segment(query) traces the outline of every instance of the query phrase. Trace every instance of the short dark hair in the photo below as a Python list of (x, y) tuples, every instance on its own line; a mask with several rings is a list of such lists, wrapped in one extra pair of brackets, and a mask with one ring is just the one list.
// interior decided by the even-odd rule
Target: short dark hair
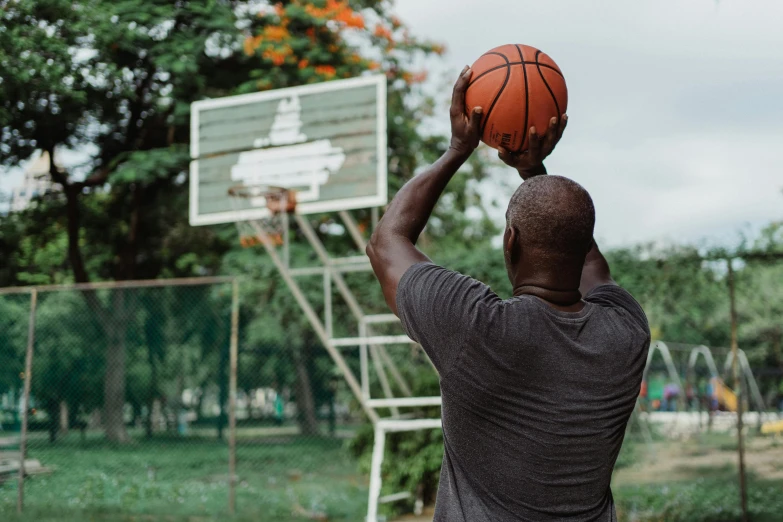
[(592, 243), (595, 220), (595, 209), (590, 195), (582, 186), (570, 179), (560, 176), (543, 175), (528, 179), (517, 189), (510, 201), (506, 215), (507, 226), (516, 230), (523, 247), (533, 247), (548, 259), (558, 259), (564, 261), (581, 259), (582, 263)]

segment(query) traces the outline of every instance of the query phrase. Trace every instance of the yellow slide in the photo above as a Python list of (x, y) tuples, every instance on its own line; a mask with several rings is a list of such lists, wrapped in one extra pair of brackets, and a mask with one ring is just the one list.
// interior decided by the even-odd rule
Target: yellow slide
[[(713, 378), (712, 381), (716, 396), (720, 404), (727, 410), (733, 412), (737, 412), (737, 398), (735, 393), (729, 388), (725, 384), (721, 379)], [(783, 420), (777, 421), (769, 421), (762, 424), (761, 429), (761, 433), (767, 435), (774, 434), (777, 436), (783, 435)]]
[(783, 432), (783, 419), (778, 421), (771, 421), (763, 423), (761, 427), (761, 433), (766, 435), (770, 434), (774, 434), (779, 437)]
[(720, 378), (712, 378), (713, 384), (715, 392), (715, 396), (718, 400), (719, 404), (723, 405), (726, 410), (733, 412), (737, 412), (737, 395), (729, 388), (725, 384)]

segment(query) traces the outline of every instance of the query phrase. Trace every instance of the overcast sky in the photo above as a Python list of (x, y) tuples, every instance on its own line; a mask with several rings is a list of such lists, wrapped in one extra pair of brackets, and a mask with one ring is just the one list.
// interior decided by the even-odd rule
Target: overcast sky
[[(606, 0), (587, 2), (580, 0), (396, 0), (397, 12), (417, 35), (444, 42), (448, 48), (444, 66), (435, 64), (429, 88), (439, 91), (445, 102), (451, 87), (442, 88), (444, 73), (451, 82), (459, 70), (490, 48), (507, 43), (524, 43), (542, 49), (559, 63), (569, 86), (569, 125), (561, 144), (547, 163), (550, 173), (573, 177), (592, 193), (598, 212), (596, 236), (606, 245), (617, 246), (649, 241), (727, 243), (736, 241), (740, 231), (754, 231), (767, 222), (783, 219), (783, 0)], [(0, 179), (0, 187), (6, 190), (19, 182), (19, 170)], [(447, 114), (444, 109), (433, 127), (448, 128)]]
[(416, 34), (444, 42), (449, 50), (445, 58), (452, 77), (490, 48), (507, 43), (523, 43), (537, 47), (554, 58), (565, 74), (569, 90), (569, 126), (559, 147), (547, 163), (550, 173), (573, 177), (590, 191), (597, 205), (597, 239), (614, 246), (648, 241), (725, 243), (735, 241), (740, 230), (757, 230), (760, 225), (783, 218), (783, 5), (780, 0), (647, 0), (555, 1), (503, 0), (396, 0), (397, 12)]

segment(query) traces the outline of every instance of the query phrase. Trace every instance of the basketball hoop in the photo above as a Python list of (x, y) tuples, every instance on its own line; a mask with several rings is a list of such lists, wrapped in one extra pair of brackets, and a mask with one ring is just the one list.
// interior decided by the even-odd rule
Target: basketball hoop
[(285, 243), (288, 229), (288, 216), (296, 211), (296, 193), (285, 188), (265, 185), (254, 186), (236, 185), (228, 189), (228, 194), (235, 210), (240, 211), (250, 208), (257, 207), (263, 202), (268, 212), (268, 217), (249, 220), (241, 220), (235, 221), (239, 232), (241, 246), (245, 248), (262, 245), (265, 235), (270, 241), (272, 246), (280, 246)]

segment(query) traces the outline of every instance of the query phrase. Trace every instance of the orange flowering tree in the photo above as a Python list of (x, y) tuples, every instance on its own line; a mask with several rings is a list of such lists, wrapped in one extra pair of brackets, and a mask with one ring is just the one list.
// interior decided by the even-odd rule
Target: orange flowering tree
[(394, 193), (412, 175), (422, 159), (430, 159), (424, 150), (432, 150), (432, 143), (422, 137), (419, 125), (423, 114), (431, 109), (431, 101), (422, 95), (414, 108), (405, 102), (427, 78), (427, 71), (415, 68), (415, 64), (427, 63), (422, 57), (442, 55), (445, 50), (443, 45), (413, 36), (408, 28), (392, 12), (393, 2), (377, 0), (284, 0), (279, 2), (262, 2), (246, 14), (243, 45), (244, 54), (252, 65), (248, 80), (238, 86), (238, 92), (251, 92), (353, 77), (374, 71), (386, 73), (389, 81), (388, 112), (390, 190)]
[(255, 71), (255, 79), (242, 85), (240, 90), (246, 91), (263, 90), (357, 76), (366, 71), (384, 70), (391, 80), (401, 79), (407, 86), (426, 80), (426, 72), (408, 70), (413, 58), (419, 54), (441, 54), (445, 51), (442, 45), (414, 38), (400, 20), (390, 13), (390, 3), (376, 0), (286, 0), (276, 3), (259, 3), (248, 16), (243, 46), (246, 56), (261, 58), (263, 66)]

